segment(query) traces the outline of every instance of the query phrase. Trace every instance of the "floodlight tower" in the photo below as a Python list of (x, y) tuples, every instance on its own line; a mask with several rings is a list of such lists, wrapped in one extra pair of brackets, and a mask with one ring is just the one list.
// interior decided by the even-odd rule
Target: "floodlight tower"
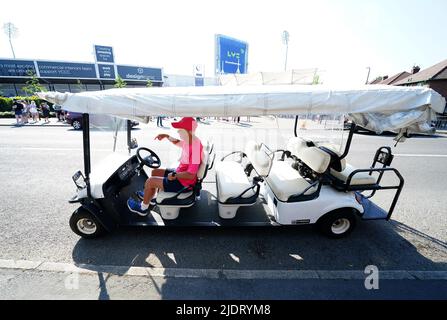
[(283, 43), (286, 47), (285, 56), (284, 71), (288, 70), (287, 69), (288, 50), (288, 46), (290, 34), (289, 33), (287, 30), (284, 30), (282, 34), (282, 41)]
[(9, 22), (3, 25), (3, 29), (5, 33), (8, 37), (11, 49), (13, 56), (14, 60), (16, 58), (12, 42), (12, 39), (17, 37), (18, 33), (18, 29), (13, 23)]

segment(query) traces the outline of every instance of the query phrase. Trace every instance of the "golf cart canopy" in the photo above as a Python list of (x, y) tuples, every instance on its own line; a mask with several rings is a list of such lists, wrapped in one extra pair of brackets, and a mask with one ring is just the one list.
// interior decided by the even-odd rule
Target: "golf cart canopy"
[(347, 114), (356, 124), (378, 133), (389, 131), (415, 133), (428, 132), (432, 130), (430, 125), (431, 121), (436, 119), (436, 113), (443, 113), (445, 106), (445, 99), (439, 94), (431, 89), (422, 87), (404, 87), (373, 85), (350, 88), (337, 88), (320, 85), (316, 86), (302, 85), (258, 85), (254, 86), (228, 86), (182, 87), (115, 89), (100, 91), (76, 93), (43, 92), (37, 93), (40, 98), (62, 105), (68, 111), (92, 114), (105, 114), (142, 121), (149, 116), (194, 116), (198, 117), (211, 116), (242, 116), (320, 114), (328, 115), (335, 114)]

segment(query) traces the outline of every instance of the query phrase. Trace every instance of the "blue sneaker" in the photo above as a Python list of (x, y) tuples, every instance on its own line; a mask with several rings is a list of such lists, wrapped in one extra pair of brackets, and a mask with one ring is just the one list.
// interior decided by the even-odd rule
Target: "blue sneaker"
[(141, 216), (147, 216), (149, 211), (148, 209), (144, 210), (141, 208), (141, 204), (142, 202), (134, 200), (134, 199), (130, 198), (127, 202), (127, 205), (130, 211), (136, 213)]
[(136, 191), (135, 194), (138, 198), (139, 199), (142, 201), (143, 201), (144, 195), (144, 191), (140, 190), (138, 191)]
[[(143, 201), (144, 199), (144, 191), (138, 190), (140, 191), (136, 191), (135, 193), (139, 200)], [(156, 205), (156, 201), (157, 200), (153, 199), (150, 201), (150, 205), (154, 206)]]

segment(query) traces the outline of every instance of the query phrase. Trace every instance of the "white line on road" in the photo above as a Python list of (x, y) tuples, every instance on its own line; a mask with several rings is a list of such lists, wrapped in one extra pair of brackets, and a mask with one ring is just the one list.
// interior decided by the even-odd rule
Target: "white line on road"
[[(316, 279), (333, 280), (337, 279), (348, 280), (364, 280), (366, 276), (363, 270), (238, 270), (216, 269), (167, 268), (120, 266), (94, 265), (82, 264), (76, 265), (71, 263), (49, 262), (18, 260), (12, 260), (0, 259), (0, 269), (30, 270), (48, 272), (57, 272), (87, 274), (92, 274), (105, 273), (126, 276), (189, 278), (228, 279)], [(380, 274), (381, 279), (392, 280), (400, 280), (404, 279), (413, 280), (447, 280), (447, 271), (428, 271), (394, 270), (382, 270)]]
[(442, 158), (447, 157), (447, 155), (445, 154), (394, 154), (395, 156), (402, 157), (435, 157)]

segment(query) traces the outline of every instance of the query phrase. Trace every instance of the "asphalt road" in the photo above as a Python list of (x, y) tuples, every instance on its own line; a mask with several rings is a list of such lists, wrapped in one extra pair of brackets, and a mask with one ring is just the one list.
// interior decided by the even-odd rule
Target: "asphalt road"
[[(396, 155), (393, 166), (399, 169), (406, 180), (404, 189), (391, 221), (361, 222), (350, 237), (335, 241), (322, 237), (310, 227), (288, 228), (125, 228), (103, 238), (92, 241), (83, 240), (69, 230), (68, 219), (77, 206), (66, 203), (75, 190), (70, 176), (82, 167), (82, 133), (63, 127), (4, 127), (0, 128), (0, 241), (0, 259), (4, 259), (97, 265), (197, 270), (240, 270), (249, 274), (257, 270), (362, 270), (368, 265), (375, 265), (382, 271), (398, 270), (419, 271), (447, 271), (447, 210), (445, 206), (445, 182), (447, 178), (447, 137), (415, 137), (393, 149)], [(264, 126), (252, 131), (233, 125), (202, 127), (202, 136), (212, 140), (220, 154), (239, 148), (250, 138), (265, 141), (273, 148), (282, 146), (291, 134), (291, 126), (279, 131)], [(381, 145), (393, 145), (392, 136), (355, 135), (348, 162), (360, 167), (369, 167), (376, 149)], [(167, 129), (154, 129), (152, 124), (133, 131), (141, 146), (146, 145), (160, 154), (163, 164), (175, 163), (176, 155), (168, 143), (152, 141), (156, 132), (171, 132)], [(112, 132), (92, 131), (93, 171), (97, 160), (107, 155), (113, 146)], [(222, 285), (215, 288), (216, 297), (230, 287), (235, 290), (234, 297), (243, 297), (245, 285), (222, 281)], [(447, 281), (417, 283), (418, 289), (436, 287), (440, 297), (445, 297)], [(283, 282), (271, 281), (266, 285), (259, 283), (259, 297), (272, 286), (279, 292)], [(320, 297), (337, 298), (335, 281), (330, 283)], [(177, 297), (191, 297), (185, 286), (179, 285), (177, 290), (173, 287)], [(281, 294), (281, 298), (305, 298), (292, 289)], [(206, 189), (213, 193), (214, 176), (211, 171), (207, 179)], [(117, 149), (125, 150), (125, 133), (120, 133)], [(158, 298), (172, 298), (172, 291), (158, 291)], [(414, 290), (403, 290), (401, 296), (416, 297)], [(377, 202), (384, 205), (389, 198), (378, 194)], [(301, 285), (318, 286), (318, 280), (313, 279)], [(196, 281), (198, 287), (209, 285), (209, 280)], [(401, 288), (411, 288), (411, 284), (402, 282)], [(256, 286), (250, 280), (246, 286)], [(10, 297), (27, 297), (15, 294)], [(199, 206), (206, 211), (207, 205)], [(367, 296), (359, 293), (358, 298)], [(389, 292), (383, 291), (385, 298)]]

